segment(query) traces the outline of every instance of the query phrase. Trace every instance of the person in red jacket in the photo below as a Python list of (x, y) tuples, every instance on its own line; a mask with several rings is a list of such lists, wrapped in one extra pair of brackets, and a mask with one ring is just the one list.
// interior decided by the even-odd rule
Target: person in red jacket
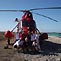
[(8, 48), (8, 47), (11, 43), (10, 44), (10, 39), (14, 37), (13, 33), (12, 32), (8, 30), (8, 31), (4, 33), (5, 38), (7, 38), (7, 46), (3, 48), (6, 48), (4, 49)]

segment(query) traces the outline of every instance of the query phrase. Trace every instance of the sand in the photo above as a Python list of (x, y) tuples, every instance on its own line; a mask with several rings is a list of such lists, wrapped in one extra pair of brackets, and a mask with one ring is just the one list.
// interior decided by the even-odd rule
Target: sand
[(48, 40), (46, 41), (52, 41), (50, 42), (61, 44), (61, 38), (53, 36), (49, 36)]
[(61, 57), (61, 38), (49, 36), (49, 38), (43, 41), (43, 44), (41, 45), (41, 49), (39, 53), (35, 54), (28, 53), (24, 53), (22, 52), (18, 53), (17, 50), (16, 50), (11, 46), (10, 45), (10, 49), (4, 49), (5, 44), (6, 46), (6, 41), (0, 41), (0, 61), (60, 61)]

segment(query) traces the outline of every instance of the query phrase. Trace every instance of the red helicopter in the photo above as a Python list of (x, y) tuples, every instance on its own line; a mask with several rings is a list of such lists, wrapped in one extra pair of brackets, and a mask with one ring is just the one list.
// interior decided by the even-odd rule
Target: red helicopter
[[(17, 31), (19, 32), (23, 31), (25, 35), (27, 35), (29, 30), (30, 32), (33, 31), (38, 31), (40, 34), (40, 36), (42, 40), (47, 39), (48, 39), (48, 34), (46, 33), (42, 33), (42, 35), (38, 29), (37, 30), (35, 19), (34, 21), (32, 13), (36, 14), (37, 15), (42, 16), (49, 19), (54, 21), (57, 22), (58, 22), (58, 21), (50, 17), (37, 13), (31, 11), (37, 10), (41, 10), (44, 9), (42, 10), (46, 9), (44, 10), (49, 9), (49, 10), (52, 9), (61, 9), (61, 7), (50, 7), (46, 8), (37, 8), (26, 10), (0, 10), (0, 12), (5, 12), (3, 11), (10, 12), (24, 12), (24, 14), (21, 19), (22, 20), (18, 20), (18, 18), (15, 19), (16, 23), (17, 22), (19, 23), (14, 27), (12, 31), (7, 31), (5, 34), (5, 37), (8, 38), (12, 38), (13, 36), (12, 32), (13, 32), (13, 31), (17, 26)], [(10, 34), (10, 35), (9, 36), (9, 34)]]
[[(17, 31), (19, 32), (23, 31), (25, 35), (28, 35), (28, 31), (32, 32), (33, 31), (38, 31), (41, 35), (41, 39), (45, 40), (43, 39), (48, 39), (48, 34), (46, 33), (42, 33), (42, 35), (38, 29), (37, 30), (35, 19), (34, 21), (33, 16), (31, 12), (29, 11), (24, 11), (24, 14), (19, 22), (18, 18), (15, 19), (16, 23), (17, 21), (18, 23), (15, 27), (15, 28), (14, 27), (12, 31), (16, 28), (17, 26)], [(22, 24), (21, 25), (21, 23), (22, 23)]]

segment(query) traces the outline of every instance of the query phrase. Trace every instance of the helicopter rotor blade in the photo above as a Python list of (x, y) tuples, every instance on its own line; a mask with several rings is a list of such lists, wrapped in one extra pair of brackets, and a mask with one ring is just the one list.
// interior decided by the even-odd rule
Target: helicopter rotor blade
[(25, 10), (0, 10), (0, 12), (25, 12)]
[(37, 13), (31, 12), (37, 15), (42, 16), (49, 19), (54, 21), (57, 22), (58, 22), (58, 21), (50, 17)]
[(38, 8), (30, 9), (29, 11), (37, 10), (48, 9), (61, 9), (61, 7), (50, 7), (46, 8)]
[(61, 9), (61, 7), (48, 7), (46, 8), (37, 8), (26, 10), (3, 10), (5, 9), (1, 10), (0, 11), (1, 12), (23, 12), (36, 10), (48, 9)]

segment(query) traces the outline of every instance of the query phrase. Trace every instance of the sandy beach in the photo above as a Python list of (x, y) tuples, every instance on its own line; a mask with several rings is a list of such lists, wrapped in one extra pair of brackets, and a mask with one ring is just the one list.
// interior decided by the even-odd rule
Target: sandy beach
[(43, 44), (41, 45), (41, 49), (39, 53), (35, 54), (25, 53), (21, 53), (23, 52), (18, 53), (17, 50), (16, 50), (11, 46), (10, 45), (10, 49), (4, 49), (5, 44), (6, 46), (6, 41), (0, 41), (0, 61), (60, 61), (61, 57), (61, 38), (50, 36), (49, 37), (49, 38), (43, 41)]
[(53, 36), (49, 36), (49, 38), (45, 41), (52, 41), (50, 42), (61, 44), (61, 38)]

